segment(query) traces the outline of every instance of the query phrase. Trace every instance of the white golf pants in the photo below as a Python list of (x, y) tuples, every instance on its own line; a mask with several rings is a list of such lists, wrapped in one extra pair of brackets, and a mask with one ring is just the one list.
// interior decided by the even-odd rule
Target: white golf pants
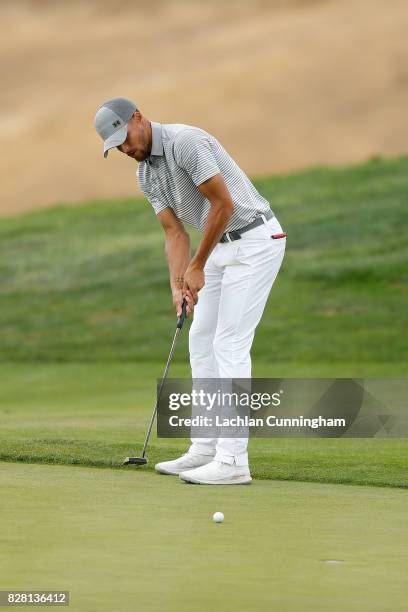
[[(281, 266), (285, 251), (286, 237), (274, 239), (270, 235), (284, 232), (277, 218), (273, 217), (265, 223), (243, 234), (239, 240), (217, 244), (211, 253), (205, 265), (205, 286), (199, 291), (189, 335), (189, 347), (192, 378), (251, 378), (251, 360), (250, 353), (255, 331), (263, 313), (268, 296)], [(215, 454), (216, 460), (239, 466), (248, 466), (248, 438), (204, 438), (192, 437), (189, 452), (210, 455)]]

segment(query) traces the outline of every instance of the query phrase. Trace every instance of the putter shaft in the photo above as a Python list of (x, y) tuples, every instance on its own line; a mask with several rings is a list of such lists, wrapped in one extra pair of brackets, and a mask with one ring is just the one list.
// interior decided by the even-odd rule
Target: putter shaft
[(125, 465), (132, 464), (142, 465), (147, 463), (147, 460), (145, 456), (153, 425), (157, 414), (158, 404), (159, 403), (162, 391), (170, 366), (179, 334), (186, 317), (187, 302), (184, 298), (182, 305), (182, 311), (177, 323), (177, 325), (170, 351), (164, 372), (160, 384), (157, 395), (157, 397), (153, 412), (151, 416), (143, 446), (141, 457), (127, 457), (124, 462)]
[(163, 376), (161, 380), (157, 396), (156, 402), (148, 427), (144, 443), (143, 445), (142, 456), (144, 459), (152, 428), (156, 417), (158, 405), (161, 395), (161, 394), (167, 375), (172, 359), (177, 341), (179, 333), (181, 328), (177, 328), (174, 336), (170, 352), (164, 372)]

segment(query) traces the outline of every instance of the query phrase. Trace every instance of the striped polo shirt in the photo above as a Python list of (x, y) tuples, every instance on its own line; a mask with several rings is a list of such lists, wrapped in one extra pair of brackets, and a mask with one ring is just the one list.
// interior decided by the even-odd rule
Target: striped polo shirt
[(201, 231), (204, 230), (211, 203), (199, 192), (198, 185), (221, 172), (234, 204), (233, 213), (224, 231), (229, 231), (241, 228), (250, 223), (257, 216), (270, 210), (269, 202), (259, 194), (249, 179), (214, 136), (200, 128), (183, 124), (162, 124), (152, 121), (152, 145), (150, 157), (138, 164), (138, 181), (141, 190), (152, 205), (156, 214), (168, 207), (173, 210), (177, 218)]

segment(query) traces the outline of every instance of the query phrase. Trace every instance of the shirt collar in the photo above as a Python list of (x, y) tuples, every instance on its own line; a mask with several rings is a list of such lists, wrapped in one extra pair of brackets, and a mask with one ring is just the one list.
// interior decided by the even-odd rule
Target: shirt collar
[(153, 162), (152, 156), (163, 156), (162, 125), (161, 123), (151, 121), (152, 135), (152, 142), (151, 153), (148, 159), (149, 159), (150, 163)]

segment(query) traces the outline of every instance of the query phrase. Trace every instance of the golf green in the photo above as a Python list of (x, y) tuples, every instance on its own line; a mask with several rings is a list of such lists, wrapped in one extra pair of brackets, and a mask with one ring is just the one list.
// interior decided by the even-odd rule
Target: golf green
[[(256, 481), (248, 487), (208, 487), (183, 484), (177, 478), (161, 476), (143, 469), (105, 470), (95, 468), (1, 463), (2, 496), (0, 530), (2, 544), (0, 590), (18, 589), (70, 590), (70, 608), (75, 611), (194, 610), (222, 609), (238, 611), (275, 609), (281, 611), (358, 611), (406, 610), (408, 554), (407, 491), (400, 489), (292, 482)], [(225, 522), (217, 525), (210, 520), (215, 511), (225, 512)]]

